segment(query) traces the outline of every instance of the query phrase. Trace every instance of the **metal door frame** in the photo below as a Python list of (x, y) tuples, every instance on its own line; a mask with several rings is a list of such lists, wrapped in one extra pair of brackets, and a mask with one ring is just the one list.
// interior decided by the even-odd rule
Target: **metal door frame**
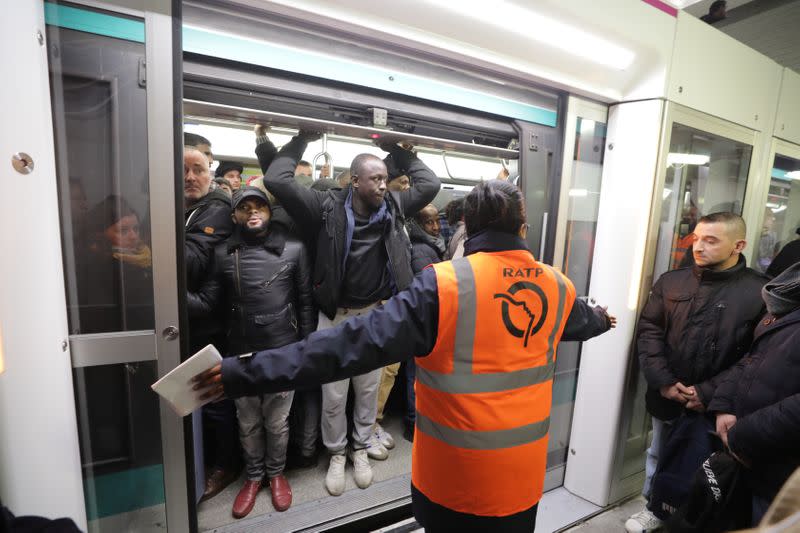
[[(154, 318), (155, 330), (70, 336), (73, 368), (101, 364), (125, 363), (134, 360), (157, 360), (158, 377), (163, 376), (178, 365), (187, 349), (186, 335), (180, 335), (180, 343), (162, 333), (171, 325), (187, 332), (184, 296), (186, 290), (183, 268), (183, 256), (177, 252), (183, 245), (183, 204), (181, 172), (182, 122), (175, 118), (181, 116), (182, 77), (181, 24), (181, 1), (163, 2), (145, 0), (71, 0), (75, 4), (127, 16), (134, 16), (144, 21), (147, 141), (150, 220), (151, 227), (156, 228), (151, 237)], [(193, 476), (193, 449), (191, 445), (191, 417), (181, 418), (161, 400), (160, 409), (161, 444), (167, 529), (171, 532), (186, 533), (197, 530), (197, 522), (193, 483), (189, 483), (189, 476)], [(172, 124), (171, 128), (165, 127), (165, 122)], [(172, 173), (173, 179), (164, 179)], [(149, 346), (152, 356), (146, 353)]]

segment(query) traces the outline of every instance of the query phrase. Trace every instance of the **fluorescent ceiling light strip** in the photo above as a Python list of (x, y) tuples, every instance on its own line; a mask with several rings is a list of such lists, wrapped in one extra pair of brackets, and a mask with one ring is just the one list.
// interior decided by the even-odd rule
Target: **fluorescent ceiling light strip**
[(478, 20), (483, 24), (492, 24), (507, 32), (513, 32), (576, 56), (586, 59), (595, 63), (621, 70), (627, 69), (633, 62), (635, 54), (630, 50), (573, 26), (503, 0), (488, 2), (484, 0), (463, 0), (457, 3), (450, 0), (427, 0), (431, 4)]
[(674, 153), (669, 153), (667, 157), (667, 165), (679, 164), (700, 165), (706, 165), (710, 160), (710, 156), (698, 154)]
[(800, 170), (794, 170), (796, 171), (791, 171), (786, 173), (785, 176), (792, 179), (796, 179), (800, 180)]

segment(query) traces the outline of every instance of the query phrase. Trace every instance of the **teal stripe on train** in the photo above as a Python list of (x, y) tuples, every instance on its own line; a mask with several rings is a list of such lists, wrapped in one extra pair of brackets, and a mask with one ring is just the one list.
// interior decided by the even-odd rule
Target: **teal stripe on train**
[(45, 2), (44, 6), (45, 10), (45, 20), (46, 24), (125, 40), (143, 43), (145, 39), (145, 26), (143, 21), (67, 6)]
[[(449, 84), (435, 80), (393, 71), (387, 69), (350, 60), (264, 42), (239, 36), (220, 33), (185, 25), (183, 29), (183, 51), (219, 58), (264, 66), (270, 68), (343, 82), (482, 111), (497, 115), (555, 127), (557, 123), (557, 111)], [(89, 33), (138, 42), (144, 42), (145, 36), (144, 22), (124, 17), (45, 2), (45, 19), (47, 24)]]
[(88, 521), (165, 503), (163, 468), (161, 464), (157, 464), (109, 474), (84, 478), (84, 492)]

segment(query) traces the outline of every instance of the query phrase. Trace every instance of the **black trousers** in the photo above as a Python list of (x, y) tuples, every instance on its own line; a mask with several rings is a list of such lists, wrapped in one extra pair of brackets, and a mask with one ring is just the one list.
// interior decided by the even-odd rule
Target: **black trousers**
[(454, 511), (431, 501), (412, 484), (411, 486), (413, 514), (418, 523), (425, 528), (426, 533), (454, 532), (465, 533), (533, 533), (535, 527), (538, 503), (528, 509), (512, 515), (501, 517), (487, 517)]

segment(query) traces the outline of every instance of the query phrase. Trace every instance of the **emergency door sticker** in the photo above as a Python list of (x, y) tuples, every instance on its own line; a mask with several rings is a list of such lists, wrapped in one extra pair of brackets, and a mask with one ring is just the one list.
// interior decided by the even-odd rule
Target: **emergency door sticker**
[(548, 304), (544, 291), (537, 285), (529, 281), (518, 281), (510, 286), (507, 293), (496, 293), (493, 298), (502, 300), (501, 309), (503, 323), (510, 334), (515, 337), (523, 339), (523, 346), (527, 347), (529, 338), (540, 330), (547, 316)]

